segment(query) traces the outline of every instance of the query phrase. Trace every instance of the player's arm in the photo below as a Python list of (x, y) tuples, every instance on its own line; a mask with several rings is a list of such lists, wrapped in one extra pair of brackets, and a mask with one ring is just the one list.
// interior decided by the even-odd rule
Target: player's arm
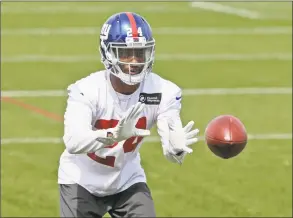
[(135, 125), (140, 114), (144, 107), (144, 104), (138, 103), (130, 108), (114, 128), (94, 130), (92, 125), (93, 117), (95, 113), (95, 104), (92, 103), (89, 96), (90, 94), (82, 92), (76, 84), (69, 86), (68, 98), (66, 110), (64, 118), (64, 134), (63, 138), (67, 151), (74, 154), (88, 153), (94, 152), (106, 146), (111, 145), (116, 142), (120, 142), (133, 136), (146, 136), (150, 134), (149, 130), (136, 129)]
[(66, 148), (69, 153), (75, 154), (95, 152), (101, 148), (107, 143), (107, 139), (109, 135), (106, 129), (100, 130), (93, 130), (92, 124), (93, 114), (95, 109), (89, 98), (86, 93), (82, 92), (76, 84), (74, 84), (68, 87), (68, 96), (66, 109), (64, 117), (64, 133), (63, 140), (65, 144)]
[(163, 100), (160, 106), (157, 118), (158, 133), (160, 136), (164, 154), (169, 161), (175, 162), (182, 163), (186, 153), (191, 153), (192, 149), (188, 147), (190, 145), (198, 141), (196, 137), (199, 131), (199, 129), (191, 130), (194, 123), (193, 121), (189, 122), (185, 127), (183, 127), (180, 115), (181, 109), (181, 102), (182, 90), (177, 87), (172, 89), (173, 93), (171, 93), (167, 96)]

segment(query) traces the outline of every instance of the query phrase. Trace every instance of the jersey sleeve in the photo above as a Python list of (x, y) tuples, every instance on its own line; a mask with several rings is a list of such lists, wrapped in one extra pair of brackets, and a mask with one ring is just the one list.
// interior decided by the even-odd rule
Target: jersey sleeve
[(67, 150), (70, 153), (78, 154), (81, 153), (88, 153), (97, 151), (103, 144), (96, 139), (102, 136), (102, 138), (107, 136), (107, 130), (101, 130), (95, 131), (92, 127), (92, 122), (93, 116), (95, 112), (95, 108), (93, 102), (91, 101), (90, 94), (84, 90), (76, 83), (68, 86), (68, 95), (67, 104), (64, 116), (64, 131), (63, 140)]
[(182, 127), (182, 124), (180, 116), (181, 107), (182, 91), (179, 87), (174, 84), (170, 84), (172, 85), (168, 86), (163, 93), (162, 101), (158, 111), (157, 120), (157, 130), (161, 140), (162, 145), (164, 150), (164, 155), (169, 145), (169, 131), (173, 129), (177, 126)]
[(168, 121), (169, 126), (172, 128), (176, 125), (181, 125), (182, 127), (180, 116), (181, 109), (182, 105), (181, 106), (182, 94), (182, 90), (176, 85), (170, 82), (169, 82), (168, 86), (164, 87), (162, 94), (162, 101), (159, 107), (158, 113), (157, 116), (157, 121), (159, 121), (163, 119)]

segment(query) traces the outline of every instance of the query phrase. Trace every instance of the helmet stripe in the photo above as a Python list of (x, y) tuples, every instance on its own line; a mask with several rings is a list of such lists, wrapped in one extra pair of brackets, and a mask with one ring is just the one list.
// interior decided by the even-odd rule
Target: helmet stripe
[(132, 36), (134, 37), (138, 37), (137, 27), (135, 19), (132, 13), (128, 12), (126, 12), (126, 14), (130, 22), (130, 23), (132, 30)]

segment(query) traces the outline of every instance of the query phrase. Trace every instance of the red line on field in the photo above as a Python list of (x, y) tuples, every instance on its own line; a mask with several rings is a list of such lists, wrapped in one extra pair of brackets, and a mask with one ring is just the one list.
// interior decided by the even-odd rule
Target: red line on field
[(56, 121), (60, 121), (59, 122), (64, 120), (63, 117), (57, 114), (53, 113), (50, 112), (35, 106), (30, 104), (28, 104), (10, 97), (1, 97), (1, 101), (13, 104), (20, 107), (35, 113)]

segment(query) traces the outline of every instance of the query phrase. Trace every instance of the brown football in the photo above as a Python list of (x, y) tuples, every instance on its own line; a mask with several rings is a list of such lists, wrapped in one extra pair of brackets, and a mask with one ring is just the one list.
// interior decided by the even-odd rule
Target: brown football
[(215, 118), (209, 122), (206, 128), (205, 133), (205, 141), (209, 148), (213, 153), (219, 157), (226, 159), (234, 157), (241, 153), (245, 147), (247, 143), (247, 134), (246, 129), (242, 122), (236, 117), (231, 115), (222, 115)]

